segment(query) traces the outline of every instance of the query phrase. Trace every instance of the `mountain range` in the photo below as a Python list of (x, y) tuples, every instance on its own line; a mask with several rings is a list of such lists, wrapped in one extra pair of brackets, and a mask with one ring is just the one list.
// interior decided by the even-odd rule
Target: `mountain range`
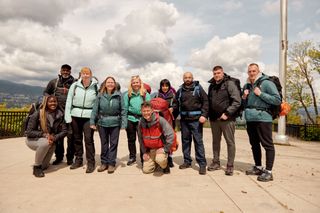
[(10, 81), (4, 80), (0, 80), (0, 93), (5, 93), (13, 95), (15, 94), (19, 94), (27, 96), (41, 96), (45, 88), (44, 87), (36, 86), (32, 86), (24, 84), (18, 84)]

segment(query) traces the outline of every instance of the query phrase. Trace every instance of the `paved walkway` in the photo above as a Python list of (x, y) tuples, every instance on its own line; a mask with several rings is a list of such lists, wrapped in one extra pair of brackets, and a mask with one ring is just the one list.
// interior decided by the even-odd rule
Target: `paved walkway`
[[(25, 145), (23, 138), (19, 138), (0, 140), (0, 213), (34, 212), (58, 212), (62, 213), (69, 212), (110, 212), (114, 213), (125, 212), (145, 213), (172, 212), (178, 213), (183, 212), (191, 213), (246, 212), (320, 212), (320, 143), (305, 142), (290, 140), (291, 146), (284, 146), (276, 145), (276, 157), (274, 169), (274, 181), (265, 183), (258, 182), (254, 176), (245, 176), (244, 171), (251, 166), (252, 156), (246, 132), (242, 130), (237, 130), (236, 135), (237, 150), (234, 177), (224, 176), (224, 170), (209, 172), (205, 176), (198, 175), (198, 166), (193, 164), (192, 168), (180, 171), (177, 166), (183, 162), (182, 157), (181, 146), (174, 156), (175, 167), (171, 171), (171, 175), (164, 175), (160, 173), (146, 175), (141, 172), (140, 163), (130, 167), (126, 166), (128, 150), (127, 152), (126, 133), (122, 130), (118, 153), (117, 168), (114, 174), (100, 173), (85, 174), (85, 166), (76, 170), (70, 170), (66, 163), (56, 166), (52, 166), (45, 172), (46, 178), (35, 178), (32, 174), (32, 165), (35, 153)], [(210, 129), (204, 129), (204, 137), (207, 159), (210, 164), (212, 157)], [(95, 134), (96, 158), (99, 166), (100, 141), (97, 134)], [(226, 145), (223, 140), (222, 144), (221, 159), (224, 167), (226, 163)]]

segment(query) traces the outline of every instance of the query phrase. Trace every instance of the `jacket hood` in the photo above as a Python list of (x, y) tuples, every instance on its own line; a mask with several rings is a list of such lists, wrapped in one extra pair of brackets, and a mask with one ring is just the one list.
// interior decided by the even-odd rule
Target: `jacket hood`
[[(255, 84), (260, 78), (260, 80), (265, 79), (266, 79), (268, 78), (269, 77), (261, 72), (257, 75), (257, 76), (254, 82)], [(250, 79), (249, 81), (249, 76), (247, 79), (247, 83), (251, 84)]]
[(180, 87), (187, 90), (192, 89), (199, 85), (199, 81), (193, 81), (193, 83), (189, 86), (188, 87), (183, 83)]
[[(92, 77), (91, 79), (91, 83), (90, 86), (97, 84), (98, 84), (98, 82), (96, 78)], [(81, 83), (82, 81), (81, 77), (80, 79), (78, 79), (76, 83), (77, 83), (78, 86), (83, 87), (83, 84)]]

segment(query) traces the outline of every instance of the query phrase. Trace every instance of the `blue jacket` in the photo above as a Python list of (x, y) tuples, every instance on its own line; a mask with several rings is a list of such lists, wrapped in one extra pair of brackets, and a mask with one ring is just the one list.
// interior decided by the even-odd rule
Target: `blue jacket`
[(115, 127), (119, 126), (122, 128), (126, 128), (127, 124), (127, 116), (126, 109), (125, 109), (123, 97), (120, 92), (116, 91), (114, 93), (110, 95), (107, 93), (99, 94), (97, 98), (93, 107), (90, 120), (90, 125), (97, 125), (105, 127)]
[[(244, 89), (249, 89), (249, 94), (246, 100), (245, 101), (245, 118), (247, 122), (272, 122), (272, 116), (267, 111), (262, 109), (268, 109), (272, 105), (277, 105), (281, 104), (281, 98), (275, 84), (272, 81), (268, 80), (264, 80), (262, 79), (267, 79), (269, 77), (267, 75), (261, 74), (261, 76), (257, 78), (253, 84), (249, 83), (245, 84)], [(254, 89), (257, 85), (260, 80), (263, 80), (260, 86), (261, 94), (260, 96), (256, 96), (253, 91)]]
[(73, 83), (69, 89), (66, 103), (65, 114), (65, 119), (66, 123), (70, 123), (73, 119), (70, 117), (90, 118), (91, 116), (92, 109), (98, 93), (98, 83), (96, 79), (92, 78), (91, 84), (90, 84), (88, 88), (84, 88), (83, 84), (81, 79)]

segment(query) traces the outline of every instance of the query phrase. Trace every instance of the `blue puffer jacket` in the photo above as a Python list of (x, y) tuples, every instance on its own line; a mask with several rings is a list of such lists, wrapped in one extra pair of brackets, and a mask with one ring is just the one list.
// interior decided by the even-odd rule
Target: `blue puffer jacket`
[(124, 105), (124, 101), (122, 96), (120, 92), (116, 91), (114, 93), (110, 95), (107, 93), (99, 94), (97, 98), (93, 107), (90, 120), (90, 125), (97, 125), (105, 127), (115, 127), (119, 126), (122, 128), (126, 128), (127, 124), (127, 113)]
[[(249, 88), (249, 94), (245, 102), (245, 118), (247, 122), (272, 122), (272, 116), (265, 110), (261, 110), (270, 108), (271, 105), (277, 105), (281, 104), (281, 98), (275, 85), (272, 81), (268, 80), (264, 80), (265, 79), (269, 78), (268, 77), (267, 75), (261, 74), (255, 81), (252, 85), (248, 79), (248, 83), (244, 85), (244, 90)], [(253, 91), (257, 84), (260, 80), (263, 80), (262, 83), (261, 83), (260, 87), (261, 91), (261, 95), (260, 96), (256, 96)]]
[(83, 85), (81, 79), (73, 83), (69, 89), (66, 103), (65, 114), (65, 119), (66, 123), (70, 123), (73, 119), (70, 117), (90, 118), (91, 116), (92, 109), (98, 93), (98, 83), (96, 79), (92, 78), (92, 80), (90, 86), (86, 88), (85, 89)]

